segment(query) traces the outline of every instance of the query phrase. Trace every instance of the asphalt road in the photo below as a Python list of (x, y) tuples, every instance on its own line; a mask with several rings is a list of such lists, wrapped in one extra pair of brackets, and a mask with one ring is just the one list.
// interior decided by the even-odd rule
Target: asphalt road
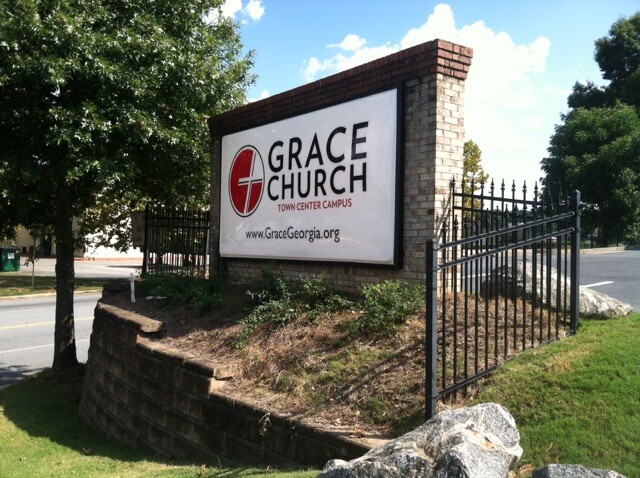
[[(23, 298), (12, 300), (0, 300), (0, 388), (16, 381), (25, 376), (51, 366), (53, 358), (53, 348), (55, 305), (55, 297)], [(139, 274), (142, 259), (99, 260), (76, 260), (74, 264), (76, 277), (109, 279), (116, 278), (129, 278), (131, 273)], [(93, 317), (93, 312), (100, 294), (77, 294), (74, 301), (74, 310), (77, 354), (79, 361), (86, 362)], [(43, 258), (36, 261), (33, 272), (39, 276), (55, 276), (55, 258)], [(23, 275), (32, 275), (32, 267), (21, 264), (20, 270), (15, 273)]]
[[(0, 388), (20, 379), (27, 375), (51, 366), (53, 358), (53, 348), (55, 297), (20, 299), (6, 301), (0, 301)], [(77, 354), (79, 361), (86, 362), (95, 305), (101, 294), (75, 294), (74, 309)]]
[(621, 252), (609, 252), (593, 254), (585, 254), (581, 256), (581, 285), (588, 286), (593, 289), (631, 304), (635, 311), (640, 311), (640, 250), (630, 250)]
[[(640, 250), (632, 250), (613, 252), (599, 250), (595, 253), (587, 253), (581, 254), (580, 285), (588, 287), (623, 301), (630, 303), (636, 311), (640, 311)], [(466, 286), (473, 290), (481, 285), (490, 272), (504, 263), (510, 266), (513, 255), (499, 256), (498, 258), (482, 259), (476, 262), (472, 261), (461, 270), (461, 281), (465, 276), (470, 278)], [(543, 258), (538, 254), (536, 264), (541, 265), (546, 262), (546, 256)], [(551, 268), (557, 268), (556, 262), (557, 256), (553, 254)], [(527, 257), (527, 264), (533, 265), (533, 258), (530, 253)], [(524, 259), (519, 251), (516, 259), (520, 264)]]

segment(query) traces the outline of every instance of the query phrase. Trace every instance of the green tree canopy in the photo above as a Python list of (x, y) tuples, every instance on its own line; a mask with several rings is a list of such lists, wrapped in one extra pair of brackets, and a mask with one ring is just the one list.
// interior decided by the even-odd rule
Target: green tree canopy
[(482, 152), (478, 145), (473, 140), (468, 140), (464, 143), (463, 152), (463, 174), (464, 180), (468, 182), (483, 183), (487, 181), (488, 176), (483, 169), (481, 164), (482, 158), (481, 159)]
[(550, 141), (549, 154), (541, 163), (545, 176), (543, 184), (550, 192), (565, 191), (576, 188), (581, 190), (584, 207), (584, 227), (587, 232), (598, 230), (606, 242), (624, 240), (633, 242), (640, 241), (640, 12), (627, 19), (621, 19), (612, 26), (608, 36), (596, 41), (596, 58), (605, 79), (610, 80), (608, 85), (599, 87), (590, 82), (585, 85), (577, 82), (568, 100), (570, 111), (562, 117), (563, 123), (556, 126), (555, 132)]
[(606, 86), (597, 86), (589, 80), (586, 84), (576, 83), (568, 100), (569, 108), (590, 107), (606, 107), (613, 106), (619, 101), (631, 105), (640, 106), (640, 12), (628, 18), (623, 18), (612, 25), (608, 36), (596, 40), (595, 45), (596, 49), (595, 58), (602, 73), (603, 78), (609, 82)]
[(604, 239), (609, 241), (638, 238), (638, 227), (640, 223), (640, 120), (637, 109), (631, 106), (621, 104), (608, 108), (579, 108), (567, 116), (564, 124), (557, 127), (549, 148), (550, 156), (542, 162), (546, 174), (545, 187), (552, 191), (566, 190), (576, 187), (581, 190), (584, 201), (584, 226), (586, 231), (600, 229)]
[(30, 228), (51, 228), (55, 233), (57, 254), (57, 295), (54, 367), (76, 363), (73, 333), (73, 254), (76, 244), (72, 231), (72, 220), (104, 208), (134, 204), (147, 198), (168, 203), (193, 203), (207, 191), (209, 163), (206, 117), (242, 104), (250, 81), (251, 55), (243, 56), (237, 25), (220, 15), (221, 0), (108, 0), (4, 0), (0, 15), (0, 211), (2, 233), (20, 224)]
[[(463, 186), (465, 194), (474, 194), (474, 188), (478, 188), (482, 184), (486, 183), (489, 177), (487, 173), (482, 169), (481, 158), (482, 152), (478, 145), (473, 140), (468, 140), (464, 143), (463, 152)], [(478, 199), (465, 198), (463, 204), (464, 208), (473, 208), (477, 209), (481, 208), (482, 201)]]

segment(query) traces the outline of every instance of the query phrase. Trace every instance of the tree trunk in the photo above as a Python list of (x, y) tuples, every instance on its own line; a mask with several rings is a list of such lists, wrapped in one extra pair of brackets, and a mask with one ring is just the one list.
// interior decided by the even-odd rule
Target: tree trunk
[(76, 352), (74, 322), (74, 260), (75, 242), (73, 236), (73, 210), (71, 200), (63, 195), (56, 200), (55, 222), (56, 262), (55, 270), (56, 276), (56, 300), (54, 346), (53, 369), (69, 368), (78, 365)]

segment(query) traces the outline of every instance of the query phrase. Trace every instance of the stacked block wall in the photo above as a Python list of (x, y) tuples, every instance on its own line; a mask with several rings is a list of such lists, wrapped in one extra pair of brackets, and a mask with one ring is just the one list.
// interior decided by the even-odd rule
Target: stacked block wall
[(296, 463), (320, 467), (333, 458), (352, 459), (366, 452), (367, 447), (338, 435), (309, 427), (293, 420), (226, 397), (220, 387), (228, 373), (225, 368), (161, 344), (152, 339), (163, 335), (163, 323), (101, 302), (96, 307), (88, 361), (79, 412), (84, 420), (110, 437), (131, 447), (150, 450), (163, 456), (215, 458), (220, 455), (276, 465)]

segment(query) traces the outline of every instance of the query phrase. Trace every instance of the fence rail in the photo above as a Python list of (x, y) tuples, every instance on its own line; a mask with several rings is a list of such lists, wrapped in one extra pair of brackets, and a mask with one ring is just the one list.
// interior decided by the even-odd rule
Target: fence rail
[(190, 209), (170, 208), (162, 206), (147, 206), (145, 210), (145, 232), (144, 241), (143, 274), (164, 273), (182, 273), (187, 275), (205, 278), (208, 272), (209, 258), (209, 246), (210, 218), (209, 211)]
[(528, 200), (526, 184), (522, 189), (522, 194), (517, 197), (515, 183), (508, 196), (503, 182), (498, 195), (493, 181), (485, 192), (485, 184), (461, 184), (459, 190), (452, 181), (450, 194), (451, 212), (442, 222), (439, 239), (428, 241), (426, 253), (427, 264), (426, 351), (426, 416), (434, 416), (438, 399), (455, 396), (460, 391), (494, 371), (497, 366), (518, 352), (576, 331), (578, 326), (578, 293), (580, 230), (580, 194), (576, 190), (568, 197), (552, 198), (535, 188), (532, 197)]

